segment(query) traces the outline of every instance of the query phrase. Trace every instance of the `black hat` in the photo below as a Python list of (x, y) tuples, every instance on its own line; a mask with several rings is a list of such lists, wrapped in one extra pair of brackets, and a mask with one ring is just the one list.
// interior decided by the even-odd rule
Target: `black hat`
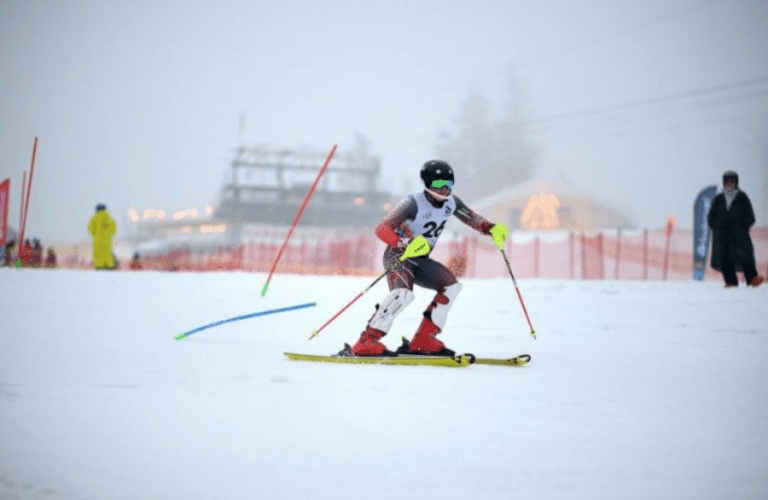
[(106, 210), (106, 205), (101, 203), (96, 205), (96, 211), (105, 210)]
[(727, 180), (734, 180), (736, 184), (737, 188), (739, 180), (738, 175), (735, 171), (729, 170), (730, 171), (726, 171), (723, 175), (723, 184), (725, 184)]

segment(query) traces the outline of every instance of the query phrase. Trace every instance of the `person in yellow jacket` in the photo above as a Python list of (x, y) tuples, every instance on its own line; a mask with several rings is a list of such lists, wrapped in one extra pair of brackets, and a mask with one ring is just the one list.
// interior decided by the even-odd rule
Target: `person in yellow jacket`
[(112, 239), (117, 229), (116, 222), (107, 211), (105, 204), (100, 204), (96, 206), (96, 212), (91, 218), (88, 224), (88, 230), (93, 239), (92, 254), (93, 264), (95, 269), (115, 269), (115, 263), (112, 250)]

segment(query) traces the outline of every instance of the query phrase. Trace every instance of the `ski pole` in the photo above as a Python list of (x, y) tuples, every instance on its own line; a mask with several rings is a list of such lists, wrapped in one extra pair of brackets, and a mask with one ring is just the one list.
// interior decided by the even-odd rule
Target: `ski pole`
[(335, 314), (324, 324), (319, 328), (313, 331), (309, 339), (310, 341), (314, 338), (329, 324), (339, 316), (355, 302), (373, 287), (377, 283), (392, 269), (397, 265), (397, 263), (389, 269), (383, 273), (377, 278), (365, 289), (359, 293), (356, 297), (340, 310)]
[(175, 337), (176, 340), (181, 340), (195, 333), (224, 324), (245, 319), (271, 314), (284, 312), (304, 308), (316, 306), (317, 302), (312, 302), (303, 304), (281, 308), (258, 312), (239, 316), (222, 320), (190, 330), (191, 331), (184, 332)]
[(504, 250), (500, 249), (501, 252), (512, 280), (523, 310), (528, 323), (531, 329), (530, 334), (535, 340), (537, 338), (536, 333), (530, 319), (517, 283), (511, 268), (511, 266)]
[(262, 299), (266, 295), (270, 281), (274, 272), (287, 245), (289, 240), (295, 229), (321, 178), (325, 172), (337, 148), (337, 144), (334, 144), (321, 169), (314, 182), (307, 193), (303, 202), (295, 216), (292, 222), (286, 237), (273, 262), (266, 281), (262, 289), (261, 295)]
[(351, 301), (319, 328), (313, 331), (309, 339), (310, 341), (314, 338), (329, 324), (339, 316), (355, 302), (367, 292), (383, 278), (388, 273), (393, 270), (402, 262), (409, 258), (416, 257), (427, 254), (430, 250), (430, 246), (426, 239), (420, 235), (413, 239), (407, 248), (405, 252), (400, 258), (400, 262), (395, 262), (383, 273), (377, 278), (365, 289), (361, 292)]

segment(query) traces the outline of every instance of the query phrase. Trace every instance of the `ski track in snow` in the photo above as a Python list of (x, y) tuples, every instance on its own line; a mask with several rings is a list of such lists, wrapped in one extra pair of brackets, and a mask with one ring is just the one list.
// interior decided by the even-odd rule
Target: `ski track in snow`
[[(532, 339), (511, 280), (466, 280), (441, 338), (456, 351), (498, 358), (529, 352), (534, 359), (524, 368), (473, 366), (464, 369), (319, 364), (287, 361), (283, 351), (329, 354), (354, 341), (387, 288), (380, 283), (309, 343), (308, 336), (370, 283), (372, 278), (275, 275), (266, 298), (260, 298), (264, 274), (58, 271), (1, 269), (2, 316), (0, 339), (0, 498), (76, 500), (359, 498), (608, 499), (768, 499), (768, 399), (766, 395), (768, 340), (768, 288), (724, 290), (719, 283), (520, 280), (520, 289), (539, 337)], [(394, 349), (402, 335), (411, 336), (432, 293), (418, 288), (415, 302), (400, 315), (385, 342)], [(205, 330), (181, 341), (173, 339), (181, 332), (225, 318), (314, 301), (316, 307), (240, 321)]]

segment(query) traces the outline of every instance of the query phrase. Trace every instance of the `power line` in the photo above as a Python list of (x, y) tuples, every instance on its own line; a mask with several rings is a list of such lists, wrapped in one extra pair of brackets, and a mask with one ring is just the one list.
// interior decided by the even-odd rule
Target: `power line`
[(747, 80), (700, 89), (646, 99), (611, 105), (603, 106), (526, 120), (529, 125), (544, 125), (555, 122), (571, 119), (602, 115), (618, 112), (640, 107), (662, 104), (684, 99), (688, 99), (765, 83), (768, 83), (768, 77), (761, 77), (753, 79)]
[(749, 114), (744, 114), (736, 116), (731, 116), (685, 123), (672, 124), (667, 126), (662, 126), (641, 130), (627, 131), (608, 134), (605, 134), (606, 137), (632, 137), (640, 135), (652, 134), (660, 132), (666, 132), (672, 130), (699, 128), (715, 124), (720, 124), (745, 120), (768, 118), (768, 110), (762, 112)]
[(731, 0), (709, 0), (650, 19), (594, 38), (565, 47), (558, 51), (553, 52), (540, 58), (522, 62), (519, 66), (521, 68), (540, 65), (550, 60), (559, 58), (567, 55), (615, 38), (646, 28), (659, 23), (685, 15), (689, 13), (709, 6), (713, 4), (725, 2)]

